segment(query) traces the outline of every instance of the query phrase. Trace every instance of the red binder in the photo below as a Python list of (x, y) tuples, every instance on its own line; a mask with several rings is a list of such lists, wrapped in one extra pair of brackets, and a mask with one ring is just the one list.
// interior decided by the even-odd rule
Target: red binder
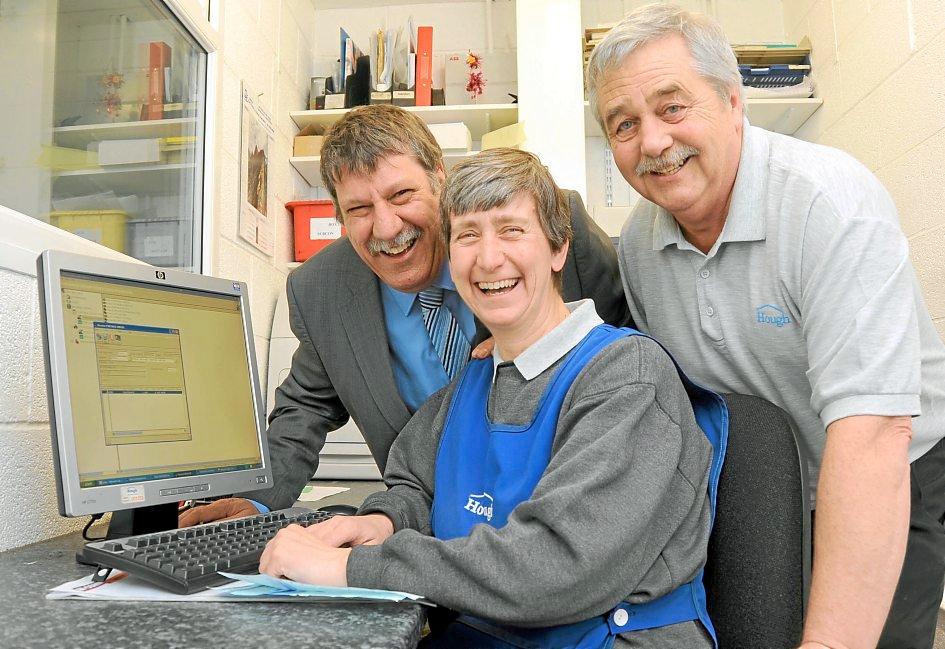
[(149, 51), (148, 74), (149, 79), (148, 90), (148, 101), (146, 105), (144, 119), (151, 120), (163, 118), (163, 108), (165, 101), (165, 69), (171, 66), (171, 47), (163, 42), (149, 42)]
[(419, 26), (418, 31), (416, 61), (416, 106), (431, 106), (432, 79), (432, 56), (433, 26)]

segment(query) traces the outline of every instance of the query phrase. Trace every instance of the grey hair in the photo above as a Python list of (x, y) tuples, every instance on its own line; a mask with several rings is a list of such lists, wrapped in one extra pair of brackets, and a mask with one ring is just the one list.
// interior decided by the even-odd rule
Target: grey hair
[[(461, 162), (451, 170), (440, 197), (441, 228), (445, 241), (449, 244), (451, 233), (451, 217), (502, 207), (524, 194), (533, 200), (541, 228), (553, 252), (559, 252), (572, 238), (570, 205), (567, 196), (555, 183), (549, 171), (533, 153), (509, 148), (498, 148), (484, 151)], [(560, 272), (553, 272), (554, 285), (561, 292), (562, 280)]]
[(597, 104), (597, 92), (604, 75), (619, 65), (639, 47), (669, 35), (680, 35), (685, 41), (694, 61), (693, 66), (696, 72), (712, 86), (723, 100), (727, 99), (733, 87), (742, 96), (741, 76), (734, 53), (719, 23), (707, 15), (691, 12), (670, 4), (654, 3), (639, 7), (630, 13), (610, 31), (592, 53), (587, 67), (587, 82), (589, 103), (599, 124), (604, 126)]

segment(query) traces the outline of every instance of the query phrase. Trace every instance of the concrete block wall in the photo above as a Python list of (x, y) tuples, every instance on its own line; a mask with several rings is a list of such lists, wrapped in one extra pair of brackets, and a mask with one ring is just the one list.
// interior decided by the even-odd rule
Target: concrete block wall
[(86, 519), (68, 519), (58, 516), (48, 417), (36, 278), (0, 268), (0, 337), (0, 360), (4, 369), (0, 374), (0, 472), (4, 477), (4, 486), (0, 493), (0, 550), (18, 546), (81, 528)]
[(812, 46), (812, 74), (824, 104), (797, 133), (797, 137), (843, 149), (857, 158), (875, 173), (894, 198), (928, 308), (941, 336), (945, 338), (945, 211), (945, 187), (940, 165), (945, 153), (945, 4), (940, 0), (783, 0), (784, 23), (788, 40), (795, 41), (809, 35)]

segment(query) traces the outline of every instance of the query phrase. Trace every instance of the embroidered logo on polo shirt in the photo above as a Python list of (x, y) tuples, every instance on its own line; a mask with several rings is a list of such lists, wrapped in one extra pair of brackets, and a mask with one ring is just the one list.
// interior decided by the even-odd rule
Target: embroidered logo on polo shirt
[(471, 512), (476, 515), (484, 518), (490, 522), (493, 515), (493, 497), (487, 493), (479, 494), (470, 494), (464, 509)]
[(756, 308), (756, 320), (758, 324), (771, 325), (780, 328), (794, 321), (779, 307), (770, 304), (766, 304)]

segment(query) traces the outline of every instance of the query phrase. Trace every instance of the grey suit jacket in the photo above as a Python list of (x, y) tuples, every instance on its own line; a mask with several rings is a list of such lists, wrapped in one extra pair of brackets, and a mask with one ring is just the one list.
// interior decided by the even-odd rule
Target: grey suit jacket
[[(391, 443), (413, 414), (400, 397), (391, 366), (378, 277), (360, 260), (346, 236), (332, 244), (291, 273), (286, 286), (291, 328), (301, 343), (293, 358), (289, 377), (275, 390), (275, 405), (270, 417), (268, 434), (274, 482), (273, 488), (245, 495), (274, 509), (291, 506), (314, 471), (327, 433), (342, 426), (350, 415), (363, 433), (374, 459), (383, 473)], [(578, 193), (570, 191), (573, 237), (562, 279), (565, 301), (592, 297), (603, 320), (619, 326), (629, 322), (629, 313), (620, 282), (616, 253), (610, 239), (588, 216)], [(476, 344), (489, 335), (482, 326), (478, 326)]]

